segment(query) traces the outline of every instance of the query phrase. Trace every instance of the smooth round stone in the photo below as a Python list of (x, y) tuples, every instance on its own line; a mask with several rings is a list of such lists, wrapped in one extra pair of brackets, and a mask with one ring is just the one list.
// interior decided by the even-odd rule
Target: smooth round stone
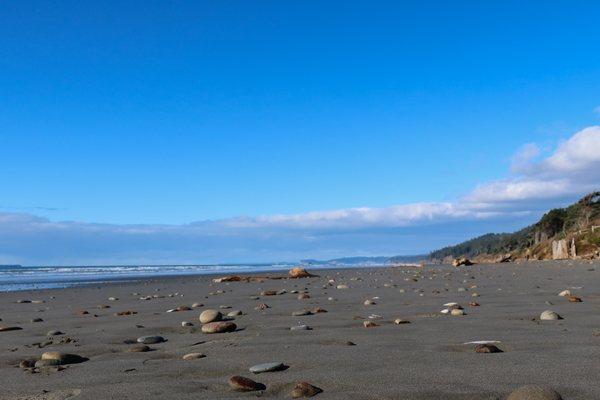
[(296, 325), (298, 326), (294, 326), (290, 327), (290, 330), (294, 331), (299, 330), (311, 330), (312, 328), (310, 326), (306, 325)]
[(45, 367), (50, 366), (57, 366), (61, 365), (61, 361), (59, 360), (55, 360), (51, 359), (53, 360), (39, 360), (35, 362), (34, 366), (37, 368)]
[(559, 320), (563, 318), (558, 314), (555, 312), (551, 310), (547, 310), (543, 312), (542, 312), (540, 316), (540, 320)]
[(202, 312), (199, 317), (200, 322), (204, 324), (222, 320), (222, 313), (217, 310), (210, 309)]
[(243, 315), (243, 312), (240, 310), (232, 310), (234, 311), (230, 311), (227, 315), (228, 317), (232, 317), (239, 316)]
[(249, 371), (256, 374), (267, 372), (270, 372), (282, 370), (285, 367), (283, 363), (277, 362), (269, 362), (271, 363), (266, 363), (255, 365), (249, 368)]
[(47, 336), (55, 336), (64, 335), (64, 333), (59, 330), (52, 330), (47, 332)]
[(527, 385), (529, 386), (524, 386), (514, 391), (508, 396), (507, 400), (562, 400), (561, 395), (552, 389), (546, 387), (535, 385)]
[(264, 390), (267, 388), (264, 384), (256, 382), (248, 378), (240, 376), (234, 376), (229, 379), (229, 385), (233, 390), (246, 392), (249, 391), (255, 391)]
[(135, 353), (143, 352), (147, 352), (151, 350), (151, 348), (150, 347), (146, 345), (140, 344), (141, 345), (136, 345), (128, 349), (128, 352)]
[(464, 311), (465, 310), (459, 309), (452, 309), (450, 312), (451, 315), (454, 316), (461, 316), (466, 315)]
[(291, 316), (305, 316), (310, 315), (313, 313), (309, 310), (299, 310), (301, 311), (296, 311), (292, 312)]
[(142, 336), (137, 339), (138, 344), (139, 343), (146, 344), (154, 344), (161, 343), (165, 342), (165, 339), (161, 336)]
[(323, 390), (306, 382), (298, 382), (292, 391), (291, 396), (293, 398), (305, 398), (312, 397), (324, 391)]
[(363, 304), (366, 306), (372, 305), (376, 305), (376, 302), (370, 299), (366, 299), (368, 300), (365, 300)]
[(201, 353), (190, 353), (185, 355), (181, 358), (184, 360), (191, 360), (198, 359), (206, 357), (206, 355)]
[(56, 364), (54, 365), (70, 364), (79, 363), (85, 361), (85, 359), (79, 355), (75, 354), (64, 353), (56, 351), (52, 351), (48, 352), (42, 353), (41, 360), (51, 360), (52, 362), (56, 361), (60, 364)]
[(192, 323), (188, 321), (182, 321), (181, 324), (182, 327), (189, 327), (193, 326), (193, 323)]
[(203, 325), (201, 329), (203, 333), (211, 334), (215, 333), (219, 333), (232, 332), (236, 330), (237, 326), (234, 322), (224, 321), (222, 322), (213, 322)]
[(496, 346), (492, 344), (480, 344), (475, 347), (475, 352), (478, 353), (502, 353), (503, 351)]
[(22, 328), (17, 326), (0, 326), (0, 332), (14, 331), (18, 330), (22, 330)]

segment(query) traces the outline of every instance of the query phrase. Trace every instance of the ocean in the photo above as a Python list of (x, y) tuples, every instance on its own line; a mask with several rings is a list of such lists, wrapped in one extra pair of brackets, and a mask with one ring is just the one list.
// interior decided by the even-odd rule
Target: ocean
[(139, 279), (166, 276), (179, 276), (205, 274), (212, 274), (249, 273), (253, 272), (287, 270), (291, 268), (296, 264), (279, 263), (277, 264), (236, 264), (214, 265), (134, 265), (112, 266), (18, 266), (0, 265), (0, 292), (23, 290), (30, 290), (54, 288), (59, 288), (96, 283), (122, 281), (133, 281)]

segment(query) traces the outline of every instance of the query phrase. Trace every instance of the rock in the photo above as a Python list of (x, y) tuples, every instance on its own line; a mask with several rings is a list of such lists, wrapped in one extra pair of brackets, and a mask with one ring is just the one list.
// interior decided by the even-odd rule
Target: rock
[(46, 335), (49, 336), (55, 336), (64, 335), (64, 333), (59, 330), (49, 330)]
[(558, 295), (562, 297), (566, 297), (571, 295), (571, 291), (569, 290), (565, 290), (561, 291)]
[(563, 318), (558, 314), (555, 312), (551, 310), (547, 310), (543, 312), (542, 312), (540, 316), (540, 320), (559, 320)]
[(349, 289), (349, 286), (345, 284), (338, 284), (336, 288), (340, 290)]
[(370, 328), (377, 327), (380, 325), (372, 321), (365, 321), (364, 320), (363, 325), (366, 328)]
[(256, 308), (255, 306), (255, 310), (264, 310), (270, 308), (270, 306), (264, 303), (259, 304)]
[(310, 297), (311, 296), (305, 293), (300, 293), (302, 294), (299, 294), (297, 298), (299, 299), (297, 300), (300, 300), (309, 299)]
[(311, 310), (311, 311), (313, 314), (326, 313), (327, 313), (327, 310), (324, 309), (320, 307), (316, 307)]
[(464, 266), (468, 266), (473, 265), (473, 261), (472, 263), (469, 259), (463, 257), (461, 258), (457, 258), (452, 261), (452, 265), (455, 267)]
[(267, 372), (270, 372), (279, 371), (285, 368), (285, 364), (278, 362), (269, 362), (271, 363), (266, 363), (255, 365), (249, 368), (249, 371), (256, 374)]
[(578, 303), (582, 302), (582, 299), (579, 297), (571, 295), (567, 297), (569, 302)]
[(363, 304), (366, 306), (372, 305), (376, 305), (377, 304), (374, 300), (368, 299), (366, 300), (365, 300)]
[(240, 310), (232, 310), (234, 311), (230, 311), (227, 315), (228, 317), (232, 317), (239, 316), (243, 315), (243, 312)]
[(193, 303), (191, 307), (194, 309), (197, 308), (203, 307), (203, 304), (199, 303)]
[(296, 267), (297, 268), (292, 268), (288, 273), (291, 279), (292, 278), (302, 278), (317, 277), (317, 276), (310, 273), (305, 269), (304, 268)]
[(478, 353), (502, 353), (503, 351), (496, 346), (492, 344), (480, 344), (475, 347), (475, 352)]
[(126, 311), (121, 311), (114, 314), (116, 316), (127, 316), (136, 315), (137, 313), (136, 311), (130, 310), (124, 310)]
[(466, 314), (463, 309), (456, 308), (449, 311), (452, 316), (461, 316), (466, 315)]
[(9, 331), (22, 330), (22, 328), (17, 326), (0, 326), (0, 332), (5, 332)]
[(199, 319), (202, 324), (205, 324), (221, 320), (222, 316), (221, 312), (211, 309), (209, 309), (204, 311), (200, 314)]
[(296, 326), (289, 327), (291, 328), (289, 329), (293, 331), (298, 330), (311, 330), (312, 328), (310, 326), (306, 325), (298, 325)]
[(300, 311), (295, 311), (290, 315), (295, 316), (305, 316), (312, 315), (312, 312), (309, 310), (298, 310)]
[(59, 360), (50, 359), (48, 360), (39, 360), (34, 363), (35, 368), (40, 368), (50, 366), (59, 366), (61, 365), (61, 361)]
[(166, 341), (162, 336), (156, 336), (158, 335), (154, 336), (143, 336), (138, 338), (137, 341), (138, 343), (147, 344), (153, 344), (162, 343)]
[(19, 364), (19, 368), (24, 369), (32, 368), (35, 367), (36, 360), (32, 359), (24, 359), (26, 360), (21, 360)]
[(147, 352), (151, 350), (152, 349), (148, 346), (147, 345), (139, 344), (140, 345), (136, 345), (128, 349), (128, 352), (134, 353), (143, 352)]
[(180, 305), (174, 310), (178, 312), (184, 311), (188, 311), (192, 310), (192, 308), (186, 305)]
[(57, 361), (59, 365), (80, 363), (88, 360), (76, 354), (72, 354), (55, 351), (51, 351), (49, 352), (42, 353), (41, 360), (50, 360)]
[(219, 333), (232, 332), (236, 330), (237, 326), (235, 323), (227, 321), (223, 321), (221, 322), (213, 322), (203, 325), (201, 329), (203, 333), (211, 334), (215, 333)]
[(306, 382), (298, 382), (295, 386), (291, 393), (291, 398), (305, 398), (312, 397), (318, 394), (323, 392), (323, 390)]
[(264, 384), (256, 382), (248, 378), (240, 376), (234, 376), (229, 379), (229, 385), (233, 390), (246, 392), (247, 391), (255, 391), (264, 390), (267, 388)]
[(193, 326), (193, 323), (188, 321), (182, 321), (181, 324), (182, 327), (189, 327)]
[(114, 297), (109, 297), (108, 300), (111, 301), (118, 301), (118, 298)]
[(562, 400), (561, 395), (552, 389), (546, 387), (535, 385), (527, 385), (529, 386), (524, 386), (514, 391), (508, 396), (507, 400)]
[(181, 358), (184, 360), (192, 360), (196, 359), (205, 358), (206, 356), (205, 354), (199, 353), (190, 353), (185, 355)]
[(398, 318), (399, 319), (395, 319), (394, 322), (396, 324), (408, 324), (411, 322), (407, 320), (405, 320)]
[(265, 290), (260, 293), (261, 296), (275, 296), (277, 295), (277, 291), (273, 290)]

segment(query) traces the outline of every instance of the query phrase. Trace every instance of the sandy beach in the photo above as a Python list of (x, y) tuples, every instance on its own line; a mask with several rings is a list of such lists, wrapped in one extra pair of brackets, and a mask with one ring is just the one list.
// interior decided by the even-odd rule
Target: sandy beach
[[(322, 390), (315, 399), (503, 399), (522, 385), (537, 384), (553, 387), (565, 399), (600, 399), (598, 382), (600, 347), (600, 263), (577, 261), (484, 265), (456, 268), (445, 266), (371, 268), (336, 270), (310, 270), (319, 277), (248, 282), (213, 283), (214, 276), (181, 277), (50, 290), (0, 293), (0, 326), (22, 329), (0, 331), (0, 399), (194, 399), (289, 398), (297, 382), (307, 382)], [(238, 327), (233, 332), (209, 334), (201, 332), (200, 313), (208, 309), (218, 310)], [(51, 350), (83, 356), (83, 362), (61, 365), (18, 367), (22, 360), (38, 359)], [(266, 386), (263, 391), (235, 392), (227, 381), (233, 376), (244, 376)], [(161, 336), (165, 342), (150, 344), (148, 352), (130, 352), (138, 337)], [(254, 365), (272, 362), (284, 363), (281, 370), (256, 374), (248, 370)], [(493, 341), (500, 353), (476, 353), (473, 341)], [(546, 310), (555, 311), (564, 319), (540, 322), (540, 314)], [(567, 289), (582, 302), (557, 294)], [(462, 307), (465, 315), (454, 315), (450, 309)], [(292, 316), (303, 310), (311, 310), (312, 314)], [(242, 315), (227, 317), (234, 310), (242, 311)], [(185, 361), (184, 354), (201, 353)], [(289, 329), (304, 324), (311, 329)]]

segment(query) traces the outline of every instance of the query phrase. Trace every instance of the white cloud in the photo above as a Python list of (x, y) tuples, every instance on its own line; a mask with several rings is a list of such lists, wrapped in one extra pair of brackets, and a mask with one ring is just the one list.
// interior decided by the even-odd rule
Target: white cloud
[(362, 207), (284, 215), (269, 215), (194, 222), (182, 225), (126, 225), (71, 222), (57, 222), (24, 213), (0, 212), (0, 260), (20, 260), (27, 263), (53, 263), (178, 262), (259, 261), (325, 255), (354, 255), (366, 248), (381, 254), (425, 251), (487, 231), (518, 228), (549, 207), (573, 200), (588, 192), (600, 189), (600, 126), (592, 126), (578, 132), (557, 146), (554, 152), (542, 159), (538, 145), (530, 144), (523, 146), (512, 159), (513, 174), (510, 178), (482, 184), (457, 201), (432, 203), (428, 202), (399, 205), (381, 208)]

